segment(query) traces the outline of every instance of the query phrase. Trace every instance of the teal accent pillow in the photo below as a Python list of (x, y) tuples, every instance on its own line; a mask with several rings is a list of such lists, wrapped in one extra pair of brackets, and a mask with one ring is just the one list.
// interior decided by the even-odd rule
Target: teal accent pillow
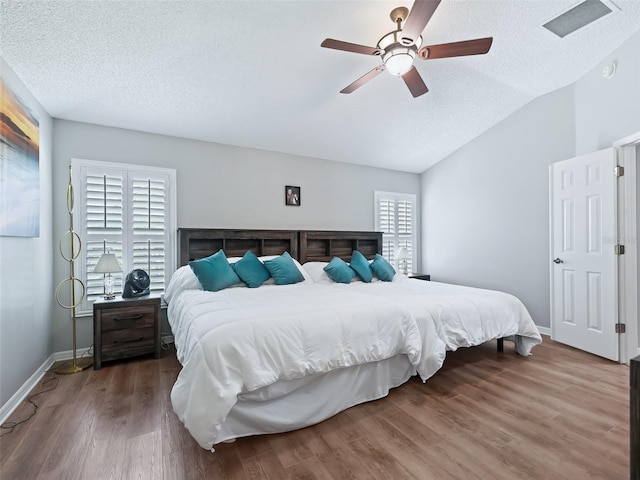
[(365, 256), (355, 249), (352, 253), (352, 256), (350, 266), (355, 272), (360, 279), (364, 282), (369, 283), (372, 281), (373, 275), (370, 264), (369, 263)]
[(290, 256), (288, 252), (285, 252), (281, 255), (273, 259), (264, 261), (264, 265), (275, 280), (276, 285), (281, 285), (294, 284), (303, 281), (304, 279), (303, 275), (293, 261), (292, 257)]
[(323, 269), (327, 274), (334, 282), (348, 284), (350, 283), (354, 276), (354, 271), (350, 268), (348, 264), (338, 257), (334, 257)]
[(370, 265), (373, 272), (380, 280), (385, 281), (392, 281), (393, 278), (396, 272), (392, 266), (382, 255), (376, 254), (374, 259)]
[(223, 250), (220, 250), (209, 257), (189, 262), (189, 265), (198, 279), (204, 290), (211, 291), (218, 291), (241, 282), (241, 280), (229, 264)]
[(242, 258), (234, 264), (232, 266), (235, 272), (240, 278), (250, 288), (255, 288), (261, 286), (266, 280), (270, 278), (270, 273), (260, 260), (256, 256), (253, 252), (248, 250)]

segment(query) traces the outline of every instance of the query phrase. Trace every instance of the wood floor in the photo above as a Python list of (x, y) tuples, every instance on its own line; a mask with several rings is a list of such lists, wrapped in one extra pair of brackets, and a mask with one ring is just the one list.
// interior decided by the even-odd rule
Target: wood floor
[[(384, 399), (356, 406), (320, 424), (294, 432), (241, 439), (233, 444), (218, 445), (215, 455), (199, 447), (174, 416), (168, 395), (180, 368), (173, 350), (163, 352), (162, 359), (143, 358), (63, 377), (56, 389), (37, 398), (39, 412), (28, 422), (0, 439), (0, 479), (15, 479), (259, 479), (452, 479), (477, 480), (559, 479), (572, 480), (595, 479), (618, 480), (629, 478), (629, 368), (562, 346), (546, 338), (543, 344), (533, 349), (534, 355), (525, 359), (514, 354), (512, 343), (505, 342), (505, 353), (497, 353), (493, 343), (448, 354), (445, 367), (425, 385), (414, 379), (394, 390)], [(20, 406), (10, 420), (20, 420), (32, 410), (28, 404)]]

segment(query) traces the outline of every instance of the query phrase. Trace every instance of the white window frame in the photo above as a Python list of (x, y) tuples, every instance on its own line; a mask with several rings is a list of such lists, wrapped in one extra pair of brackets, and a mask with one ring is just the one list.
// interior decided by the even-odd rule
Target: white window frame
[[(165, 244), (165, 287), (176, 268), (177, 195), (176, 170), (170, 168), (83, 159), (71, 158), (72, 172), (72, 182), (74, 186), (75, 207), (73, 212), (74, 228), (82, 239), (83, 245), (86, 239), (86, 227), (84, 222), (87, 202), (85, 185), (86, 169), (103, 170), (105, 174), (130, 174), (134, 173), (152, 175), (168, 176), (168, 189), (166, 201), (168, 205), (168, 211), (166, 217), (166, 227), (164, 236)], [(123, 215), (122, 236), (123, 252), (131, 248), (133, 223), (129, 215)], [(82, 248), (76, 265), (75, 274), (86, 286), (87, 283), (87, 249)], [(92, 302), (87, 300), (86, 294), (77, 310), (77, 316), (92, 315)], [(130, 201), (128, 187), (125, 183), (123, 187), (123, 205), (125, 210)], [(125, 263), (122, 267), (124, 277), (128, 272), (129, 264)]]
[[(419, 253), (419, 246), (417, 242), (417, 198), (416, 194), (402, 193), (398, 192), (374, 191), (375, 231), (382, 231), (380, 224), (380, 213), (379, 204), (380, 200), (407, 201), (411, 203), (411, 213), (412, 211), (411, 220), (412, 232), (411, 236), (412, 248), (412, 257), (411, 262), (408, 266), (408, 273), (417, 272), (417, 265)], [(399, 247), (399, 234), (395, 233), (394, 238), (395, 252)], [(396, 220), (396, 226), (395, 231), (398, 232), (397, 223), (398, 215), (396, 202), (396, 211), (394, 217)], [(397, 269), (399, 270), (398, 259), (394, 262)], [(387, 236), (391, 234), (383, 234), (383, 240)]]

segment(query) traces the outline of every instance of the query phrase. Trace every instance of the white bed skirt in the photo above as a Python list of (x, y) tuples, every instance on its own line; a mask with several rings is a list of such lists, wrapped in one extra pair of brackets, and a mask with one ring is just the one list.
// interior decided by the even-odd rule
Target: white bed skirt
[(276, 433), (294, 430), (318, 423), (352, 406), (386, 396), (390, 389), (405, 383), (410, 377), (416, 374), (415, 368), (409, 361), (406, 355), (398, 355), (382, 361), (349, 367), (309, 376), (294, 380), (283, 380), (255, 391), (239, 395), (238, 400), (228, 415), (215, 440), (215, 444), (230, 439), (260, 434)]

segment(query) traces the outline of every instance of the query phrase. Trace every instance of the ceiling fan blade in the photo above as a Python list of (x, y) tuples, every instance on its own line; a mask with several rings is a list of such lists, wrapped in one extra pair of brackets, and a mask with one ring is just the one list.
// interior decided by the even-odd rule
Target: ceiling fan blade
[(415, 66), (412, 66), (411, 70), (401, 76), (409, 89), (411, 93), (414, 98), (422, 95), (428, 92), (428, 88), (427, 87)]
[(333, 39), (327, 38), (321, 43), (321, 47), (329, 48), (339, 50), (350, 52), (363, 54), (368, 55), (379, 55), (381, 52), (381, 50), (377, 48), (341, 41)]
[(421, 59), (426, 60), (471, 55), (486, 54), (492, 46), (493, 37), (484, 38), (450, 43), (436, 45), (424, 46), (418, 50), (418, 55)]
[(409, 14), (402, 27), (402, 39), (411, 39), (411, 43), (417, 39), (422, 33), (425, 27), (431, 18), (440, 3), (440, 0), (416, 0)]
[(375, 77), (379, 74), (385, 70), (384, 65), (380, 65), (370, 71), (340, 91), (340, 93), (348, 94), (351, 93)]

